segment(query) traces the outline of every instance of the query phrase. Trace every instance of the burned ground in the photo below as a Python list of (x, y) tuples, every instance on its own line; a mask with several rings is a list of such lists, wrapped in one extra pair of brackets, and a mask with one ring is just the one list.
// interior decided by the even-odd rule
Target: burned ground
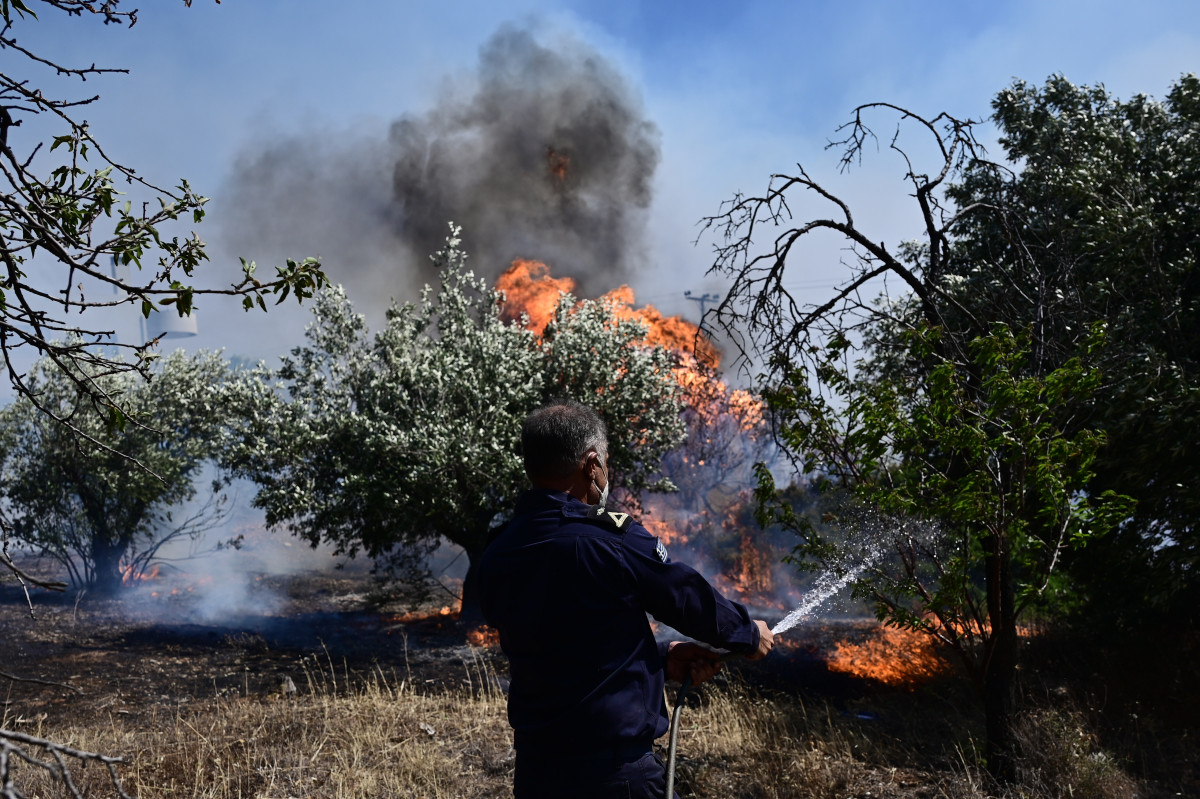
[[(287, 604), (268, 615), (245, 613), (214, 621), (197, 619), (186, 594), (145, 602), (146, 587), (131, 589), (131, 599), (105, 599), (41, 592), (34, 594), (32, 619), (23, 591), (13, 583), (0, 586), (0, 620), (6, 641), (3, 671), (11, 676), (4, 697), (7, 719), (20, 724), (45, 714), (46, 722), (115, 713), (132, 716), (167, 705), (181, 706), (223, 695), (266, 696), (276, 691), (284, 675), (298, 682), (302, 671), (316, 661), (350, 675), (392, 674), (432, 689), (453, 684), (463, 659), (487, 659), (502, 683), (508, 666), (495, 648), (469, 646), (466, 629), (454, 616), (435, 607), (411, 613), (401, 608), (372, 608), (362, 598), (363, 577), (313, 573), (268, 578), (276, 595), (287, 597)], [(871, 692), (873, 682), (828, 669), (825, 655), (835, 641), (865, 637), (866, 625), (843, 623), (810, 626), (782, 646), (768, 664), (740, 663), (734, 668), (751, 684), (770, 691), (807, 693), (845, 703)]]
[[(44, 593), (33, 596), (34, 619), (18, 586), (0, 585), (0, 610), (5, 656), (0, 670), (20, 680), (5, 679), (3, 728), (53, 737), (60, 729), (124, 729), (150, 736), (179, 734), (179, 719), (209, 718), (215, 708), (238, 706), (231, 724), (271, 728), (253, 713), (272, 713), (282, 697), (300, 708), (369, 684), (393, 686), (387, 713), (440, 701), (437, 719), (413, 720), (404, 740), (428, 738), (446, 760), (437, 768), (462, 770), (465, 788), (424, 788), (414, 796), (506, 796), (511, 763), (502, 708), (507, 666), (498, 649), (468, 645), (466, 628), (438, 607), (415, 613), (366, 605), (362, 574), (308, 573), (260, 578), (277, 601), (269, 614), (244, 614), (215, 621), (196, 617), (189, 594), (161, 592), (148, 603), (145, 585), (112, 600)], [(686, 796), (878, 796), (974, 799), (995, 795), (977, 783), (971, 742), (981, 740), (981, 715), (970, 687), (950, 669), (892, 685), (876, 656), (883, 639), (871, 623), (845, 620), (803, 625), (763, 663), (738, 663), (689, 698), (678, 773)], [(1141, 754), (1173, 754), (1177, 764), (1156, 764), (1159, 779), (1144, 783), (1144, 796), (1169, 796), (1193, 785), (1184, 765), (1196, 759), (1180, 735), (1164, 735)], [(282, 766), (263, 766), (265, 754), (258, 754), (255, 767), (228, 783), (236, 795), (269, 795)], [(307, 761), (287, 767), (324, 787), (308, 793), (298, 782), (279, 795), (320, 795), (333, 784), (339, 767), (318, 768)], [(179, 775), (149, 770), (139, 774), (143, 794), (156, 785), (187, 786), (189, 777), (181, 767)], [(116, 743), (110, 745), (144, 747), (135, 758), (168, 762), (183, 745)], [(1054, 725), (1086, 722), (1086, 701), (1049, 718)], [(1047, 697), (1079, 692), (1080, 685), (1046, 685)], [(272, 758), (303, 746), (281, 737)], [(892, 661), (913, 662), (914, 651), (885, 651)], [(230, 747), (246, 745), (240, 730), (227, 730)], [(204, 744), (207, 752), (218, 738), (210, 734)], [(249, 757), (230, 748), (226, 758)]]

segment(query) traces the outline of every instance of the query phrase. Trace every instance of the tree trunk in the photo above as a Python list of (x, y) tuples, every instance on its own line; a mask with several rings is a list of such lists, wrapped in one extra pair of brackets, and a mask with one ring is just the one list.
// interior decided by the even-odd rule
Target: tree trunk
[(478, 576), (478, 565), (486, 546), (482, 545), (477, 547), (465, 548), (468, 558), (468, 569), (463, 581), (460, 619), (463, 624), (470, 628), (476, 627), (484, 623), (479, 597)]
[(121, 560), (126, 548), (123, 542), (119, 541), (115, 543), (108, 541), (103, 535), (94, 535), (91, 544), (91, 555), (93, 566), (92, 589), (100, 595), (109, 596), (116, 594), (122, 586), (122, 575), (120, 565)]
[(1015, 742), (1013, 732), (1016, 708), (1016, 671), (1019, 647), (1016, 626), (1016, 612), (1011, 557), (1006, 536), (992, 534), (984, 539), (987, 600), (991, 632), (983, 678), (983, 688), (986, 719), (986, 739), (985, 750), (988, 773), (1000, 783), (1010, 783), (1015, 777)]

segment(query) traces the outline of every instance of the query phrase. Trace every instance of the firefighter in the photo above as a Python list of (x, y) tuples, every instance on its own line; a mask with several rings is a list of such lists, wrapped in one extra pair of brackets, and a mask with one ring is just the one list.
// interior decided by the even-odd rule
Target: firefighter
[(533, 487), (519, 498), (510, 522), (488, 547), (479, 564), (478, 576), (483, 617), (497, 632), (510, 665), (509, 719), (514, 731), (516, 799), (608, 797), (662, 797), (665, 789), (664, 765), (651, 746), (669, 728), (664, 692), (665, 680), (704, 682), (721, 668), (715, 653), (692, 642), (657, 643), (646, 614), (694, 639), (756, 659), (765, 657), (774, 644), (768, 624), (750, 618), (744, 606), (726, 599), (690, 566), (671, 560), (663, 544), (627, 514), (608, 507), (609, 482), (607, 428), (592, 408), (572, 401), (558, 401), (534, 411), (524, 422), (522, 434), (524, 465)]

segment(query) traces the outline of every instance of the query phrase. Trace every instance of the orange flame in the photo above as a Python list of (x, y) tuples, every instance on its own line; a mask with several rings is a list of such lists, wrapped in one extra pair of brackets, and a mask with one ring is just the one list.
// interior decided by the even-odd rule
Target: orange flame
[(548, 169), (551, 174), (560, 181), (565, 180), (570, 163), (570, 157), (563, 153), (558, 152), (554, 147), (547, 147), (547, 159)]
[(125, 566), (121, 569), (122, 580), (122, 585), (127, 587), (135, 585), (140, 582), (146, 582), (159, 579), (160, 575), (160, 566), (155, 564), (146, 570), (139, 570), (135, 568), (134, 564), (130, 563)]
[(926, 634), (910, 630), (879, 626), (872, 629), (866, 639), (858, 643), (843, 641), (837, 643), (827, 661), (829, 670), (875, 681), (887, 685), (912, 689), (922, 683), (947, 671), (949, 664)]
[(716, 377), (715, 369), (696, 369), (693, 364), (692, 368), (682, 367), (676, 371), (676, 379), (684, 390), (685, 402), (692, 411), (700, 415), (702, 425), (713, 431), (719, 426), (722, 416), (730, 417), (742, 431), (749, 432), (761, 428), (765, 420), (765, 405), (762, 399), (747, 391), (740, 389), (730, 389), (724, 381)]
[(618, 317), (638, 322), (647, 329), (646, 343), (661, 346), (680, 353), (693, 355), (701, 365), (715, 369), (720, 359), (719, 353), (708, 338), (701, 333), (696, 325), (678, 316), (667, 317), (651, 304), (638, 308), (633, 307), (635, 299), (634, 291), (626, 284), (604, 294), (602, 299), (611, 302)]
[(515, 259), (512, 264), (496, 281), (495, 288), (506, 293), (500, 317), (507, 322), (520, 322), (530, 330), (540, 333), (552, 319), (562, 294), (568, 294), (574, 291), (575, 283), (571, 278), (554, 278), (549, 275), (547, 265), (537, 260)]
[(772, 555), (758, 545), (754, 530), (741, 526), (738, 549), (731, 568), (716, 578), (715, 582), (722, 591), (736, 596), (740, 602), (758, 607), (784, 609), (784, 604), (775, 596), (774, 571), (775, 560)]
[(657, 538), (666, 546), (677, 544), (687, 544), (689, 539), (687, 532), (676, 528), (664, 520), (646, 518), (640, 521), (649, 533)]
[(476, 647), (486, 647), (493, 648), (499, 646), (499, 632), (496, 630), (486, 625), (481, 625), (468, 631), (466, 636), (469, 644)]
[(459, 611), (452, 609), (448, 604), (436, 609), (412, 611), (401, 614), (395, 614), (385, 617), (384, 622), (396, 624), (402, 624), (433, 619), (453, 619), (458, 617)]
[[(562, 294), (571, 294), (575, 288), (575, 281), (568, 277), (552, 277), (546, 264), (535, 260), (517, 259), (496, 281), (495, 288), (506, 294), (500, 318), (510, 322), (522, 322), (529, 329), (540, 333), (552, 319)], [(683, 354), (692, 355), (703, 365), (714, 369), (719, 362), (719, 355), (715, 347), (699, 330), (697, 326), (678, 316), (666, 316), (652, 305), (634, 307), (635, 295), (629, 286), (623, 285), (603, 295), (600, 299), (611, 304), (617, 317), (638, 322), (647, 329), (645, 343), (662, 346)]]

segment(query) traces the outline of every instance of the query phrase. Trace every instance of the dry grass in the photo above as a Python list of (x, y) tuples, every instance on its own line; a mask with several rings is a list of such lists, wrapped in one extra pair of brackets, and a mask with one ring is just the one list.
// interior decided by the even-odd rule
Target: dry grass
[[(880, 710), (889, 715), (907, 717), (904, 725), (885, 725), (845, 708), (838, 712), (825, 703), (813, 706), (796, 697), (767, 697), (736, 682), (717, 691), (710, 690), (683, 713), (678, 757), (682, 796), (826, 799), (893, 797), (897, 799), (1130, 799), (1155, 795), (1124, 772), (1116, 760), (1102, 750), (1079, 712), (1034, 710), (1020, 721), (1020, 775), (1016, 784), (1002, 788), (993, 784), (981, 767), (980, 744), (967, 733), (966, 718), (945, 719), (945, 703), (931, 695), (892, 693)], [(945, 748), (944, 756), (930, 757), (931, 743)], [(951, 725), (958, 728), (957, 738), (944, 735)]]
[(945, 797), (949, 799), (981, 799), (988, 794), (964, 792), (970, 781), (952, 772), (935, 773), (926, 769), (895, 765), (912, 759), (897, 751), (898, 743), (851, 714), (835, 711), (826, 704), (811, 707), (799, 699), (769, 698), (736, 683), (721, 691), (710, 691), (703, 702), (685, 710), (680, 735), (680, 776), (683, 796), (842, 799), (848, 797)]
[[(423, 797), (434, 798), (507, 796), (511, 765), (510, 736), (504, 714), (505, 699), (492, 678), (477, 661), (463, 666), (464, 681), (458, 689), (427, 694), (404, 678), (380, 672), (355, 681), (331, 668), (308, 670), (296, 696), (226, 696), (171, 716), (131, 721), (116, 715), (106, 725), (38, 731), (88, 751), (124, 752), (129, 763), (122, 775), (126, 791), (144, 797), (189, 797), (219, 799), (238, 797)], [(57, 795), (41, 775), (31, 773), (17, 776), (29, 796)], [(100, 771), (91, 769), (74, 776), (95, 795), (112, 795)]]
[[(321, 668), (311, 660), (295, 696), (230, 695), (135, 719), (117, 714), (103, 724), (35, 731), (86, 750), (127, 754), (122, 777), (128, 792), (144, 797), (273, 797), (420, 797), (430, 799), (510, 796), (512, 756), (503, 695), (484, 659), (469, 658), (461, 667), (461, 679), (455, 688), (427, 691), (404, 676), (379, 672), (354, 678), (326, 660)], [(949, 744), (951, 757), (934, 763), (904, 740), (922, 721), (911, 719), (903, 730), (892, 730), (824, 705), (811, 706), (794, 697), (768, 697), (732, 679), (727, 684), (705, 686), (684, 711), (679, 750), (678, 787), (684, 797), (831, 799), (889, 797), (900, 799), (1050, 799), (1069, 796), (1104, 799), (1147, 795), (1099, 750), (1077, 714), (1038, 712), (1021, 727), (1024, 750), (1022, 783), (1006, 791), (993, 791), (980, 773), (970, 738)], [(105, 774), (93, 767), (75, 775), (93, 796), (113, 795)], [(42, 776), (28, 772), (17, 775), (27, 796), (58, 796)], [(934, 702), (925, 714), (945, 713)]]
[(1021, 756), (1019, 761), (1020, 783), (1050, 799), (1069, 799), (1073, 797), (1088, 797), (1092, 799), (1125, 799), (1138, 795), (1138, 784), (1126, 775), (1111, 755), (1104, 751), (1081, 713), (1062, 709), (1044, 709), (1029, 712), (1021, 720), (1016, 733)]

